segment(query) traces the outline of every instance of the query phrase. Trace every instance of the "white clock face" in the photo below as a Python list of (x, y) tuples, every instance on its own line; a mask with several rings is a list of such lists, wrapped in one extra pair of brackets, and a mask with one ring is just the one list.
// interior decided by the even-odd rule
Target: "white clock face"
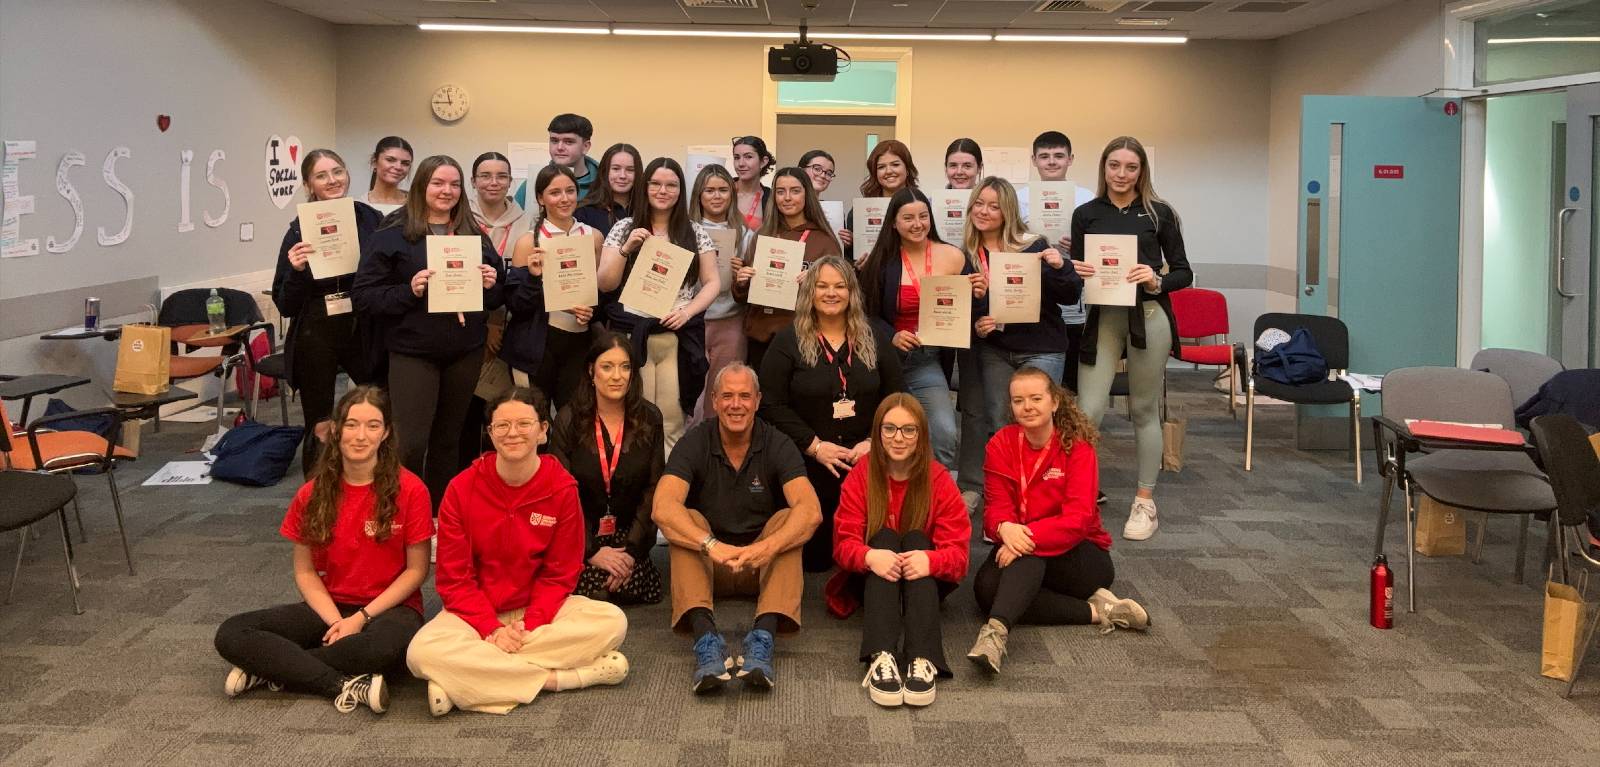
[(438, 88), (431, 96), (430, 105), (433, 112), (437, 118), (449, 122), (454, 122), (465, 116), (469, 108), (469, 97), (465, 89), (453, 84), (446, 84)]

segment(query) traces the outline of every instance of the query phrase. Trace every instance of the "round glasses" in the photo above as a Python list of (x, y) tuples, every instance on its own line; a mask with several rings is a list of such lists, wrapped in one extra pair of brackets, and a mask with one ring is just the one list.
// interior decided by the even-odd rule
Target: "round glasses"
[(836, 175), (835, 171), (818, 165), (808, 165), (805, 170), (827, 179), (833, 179)]
[(520, 433), (532, 433), (539, 422), (534, 419), (524, 419), (513, 422), (509, 421), (501, 421), (493, 423), (489, 427), (490, 434), (497, 437), (504, 437), (514, 429)]
[(908, 440), (914, 440), (918, 437), (919, 431), (919, 427), (914, 424), (908, 424), (899, 426), (888, 423), (883, 423), (880, 428), (882, 438), (886, 440), (893, 439), (897, 433)]

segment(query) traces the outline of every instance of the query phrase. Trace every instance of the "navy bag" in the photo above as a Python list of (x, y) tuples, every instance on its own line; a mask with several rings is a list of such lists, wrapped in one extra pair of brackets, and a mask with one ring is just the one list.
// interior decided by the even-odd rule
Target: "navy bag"
[(215, 457), (209, 475), (215, 479), (251, 486), (274, 486), (284, 477), (299, 451), (305, 428), (297, 426), (268, 426), (250, 419), (226, 432), (213, 448), (212, 453)]
[(1326, 360), (1316, 346), (1310, 332), (1303, 327), (1293, 331), (1289, 340), (1267, 351), (1257, 354), (1256, 361), (1256, 372), (1264, 378), (1284, 385), (1303, 385), (1326, 380), (1329, 370)]

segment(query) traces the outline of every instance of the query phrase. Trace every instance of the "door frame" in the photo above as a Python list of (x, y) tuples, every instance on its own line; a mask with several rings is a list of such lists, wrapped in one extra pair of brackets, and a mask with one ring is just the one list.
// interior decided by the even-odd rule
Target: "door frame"
[[(1566, 245), (1553, 265), (1552, 292), (1572, 294), (1568, 297), (1555, 296), (1552, 300), (1561, 302), (1562, 344), (1558, 357), (1570, 368), (1594, 366), (1600, 341), (1595, 335), (1594, 319), (1600, 303), (1595, 294), (1593, 277), (1600, 268), (1594, 261), (1594, 242), (1596, 168), (1594, 152), (1596, 135), (1600, 130), (1600, 85), (1575, 86), (1567, 90), (1566, 141), (1566, 162), (1562, 172), (1561, 210), (1572, 210), (1575, 214), (1553, 222), (1556, 243)], [(1582, 343), (1573, 342), (1581, 336)]]
[[(763, 78), (763, 94), (761, 135), (768, 137), (773, 153), (777, 154), (779, 150), (776, 141), (779, 115), (802, 115), (887, 116), (895, 118), (895, 138), (912, 147), (912, 49), (905, 47), (872, 47), (868, 48), (853, 48), (850, 52), (852, 61), (896, 61), (896, 90), (894, 107), (806, 107), (780, 106), (778, 102), (778, 83), (769, 77)], [(764, 59), (766, 49), (763, 45), (762, 53)]]

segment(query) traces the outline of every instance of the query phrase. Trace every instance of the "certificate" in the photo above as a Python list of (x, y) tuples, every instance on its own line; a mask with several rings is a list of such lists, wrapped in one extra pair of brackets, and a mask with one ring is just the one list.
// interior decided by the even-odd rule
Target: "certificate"
[(836, 233), (845, 229), (845, 210), (843, 201), (833, 200), (823, 200), (819, 202), (830, 228), (830, 233)]
[(917, 337), (923, 345), (966, 349), (970, 347), (970, 340), (973, 329), (971, 316), (972, 300), (972, 284), (965, 275), (923, 277), (920, 281), (919, 312)]
[(593, 237), (585, 235), (540, 238), (540, 247), (544, 252), (542, 258), (542, 286), (546, 312), (555, 312), (582, 306), (594, 306), (599, 303)]
[(864, 259), (872, 250), (885, 223), (889, 198), (856, 198), (852, 204), (852, 247), (858, 262)]
[(794, 311), (798, 290), (798, 283), (804, 261), (805, 243), (767, 236), (758, 236), (751, 258), (755, 272), (751, 280), (748, 297), (748, 303), (789, 311)]
[(1030, 184), (1028, 189), (1029, 211), (1028, 221), (1030, 230), (1047, 238), (1049, 244), (1053, 246), (1070, 233), (1071, 218), (1075, 207), (1076, 185), (1069, 181), (1040, 181)]
[(635, 259), (627, 281), (619, 299), (627, 309), (652, 317), (661, 318), (671, 313), (676, 304), (680, 286), (696, 254), (673, 244), (665, 237), (653, 236), (646, 239)]
[(936, 227), (941, 238), (946, 242), (961, 247), (964, 239), (967, 215), (972, 189), (947, 189), (935, 191), (931, 196)]
[(478, 267), (483, 263), (483, 236), (431, 235), (426, 238), (428, 270), (434, 271), (427, 284), (428, 312), (435, 313), (479, 312), (483, 310), (483, 277)]
[(1089, 234), (1085, 236), (1084, 250), (1086, 261), (1096, 266), (1096, 274), (1085, 281), (1083, 300), (1086, 305), (1135, 306), (1137, 285), (1127, 282), (1128, 273), (1137, 262), (1137, 235), (1115, 235)]
[(1024, 323), (1035, 323), (1039, 322), (1042, 286), (1041, 273), (1041, 259), (1038, 253), (994, 253), (989, 256), (988, 293), (990, 315), (999, 323), (1017, 324)]
[(702, 226), (703, 230), (716, 245), (717, 255), (716, 259), (721, 288), (721, 292), (726, 293), (731, 289), (733, 282), (732, 260), (739, 256), (735, 232), (731, 229)]
[(353, 199), (346, 198), (298, 204), (297, 209), (302, 241), (313, 246), (316, 250), (309, 258), (308, 264), (313, 278), (320, 280), (350, 274), (356, 271), (360, 257), (360, 246), (355, 216)]

